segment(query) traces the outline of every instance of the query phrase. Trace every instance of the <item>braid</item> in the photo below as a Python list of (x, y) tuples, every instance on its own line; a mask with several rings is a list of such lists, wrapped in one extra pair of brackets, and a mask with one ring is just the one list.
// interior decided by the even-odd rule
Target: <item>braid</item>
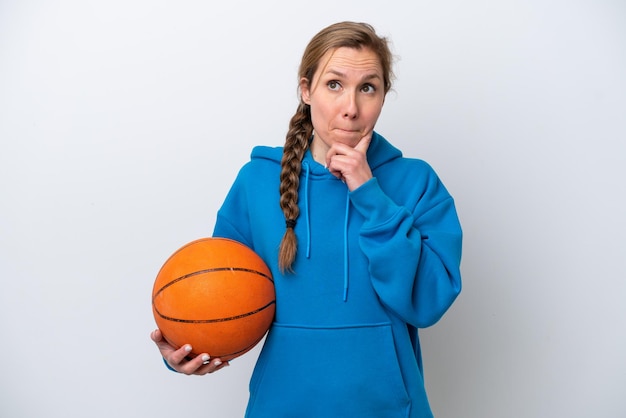
[(299, 179), (301, 171), (301, 162), (309, 144), (309, 139), (313, 131), (310, 115), (310, 107), (301, 102), (296, 112), (290, 121), (281, 163), (280, 186), (280, 204), (286, 220), (286, 230), (280, 245), (278, 261), (281, 272), (288, 271), (293, 272), (292, 266), (297, 252), (297, 238), (294, 231), (295, 222), (299, 215), (298, 199)]

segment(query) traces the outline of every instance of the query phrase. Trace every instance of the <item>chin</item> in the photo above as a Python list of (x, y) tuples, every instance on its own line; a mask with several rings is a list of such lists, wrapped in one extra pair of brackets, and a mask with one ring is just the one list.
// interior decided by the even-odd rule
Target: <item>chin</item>
[(352, 146), (355, 146), (360, 140), (363, 136), (361, 132), (342, 132), (340, 133), (336, 133), (332, 135), (333, 141)]

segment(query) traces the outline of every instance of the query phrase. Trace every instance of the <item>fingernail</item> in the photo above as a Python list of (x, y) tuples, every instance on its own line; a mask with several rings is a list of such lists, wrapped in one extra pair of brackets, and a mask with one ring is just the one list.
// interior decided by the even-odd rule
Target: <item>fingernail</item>
[(191, 345), (186, 345), (185, 348), (184, 348), (186, 352), (191, 352), (192, 348)]
[(205, 353), (202, 357), (203, 364), (204, 362), (205, 364), (209, 362), (210, 360), (210, 356), (206, 354)]
[(214, 366), (220, 366), (222, 364), (222, 360), (221, 362), (218, 358), (218, 360), (216, 360), (214, 364), (216, 365)]

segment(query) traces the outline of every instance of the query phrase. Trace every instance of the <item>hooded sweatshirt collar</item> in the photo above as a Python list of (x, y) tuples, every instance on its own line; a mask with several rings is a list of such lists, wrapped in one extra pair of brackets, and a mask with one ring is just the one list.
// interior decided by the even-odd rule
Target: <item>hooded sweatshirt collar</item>
[[(380, 166), (394, 159), (402, 157), (401, 151), (392, 145), (382, 136), (374, 131), (370, 145), (367, 152), (367, 157), (370, 167), (373, 171)], [(283, 147), (274, 147), (258, 146), (253, 149), (251, 159), (263, 159), (272, 161), (278, 164), (282, 161)], [(322, 165), (313, 160), (309, 150), (303, 161), (310, 160), (309, 164), (311, 170), (311, 174), (317, 176), (330, 175), (327, 169)]]

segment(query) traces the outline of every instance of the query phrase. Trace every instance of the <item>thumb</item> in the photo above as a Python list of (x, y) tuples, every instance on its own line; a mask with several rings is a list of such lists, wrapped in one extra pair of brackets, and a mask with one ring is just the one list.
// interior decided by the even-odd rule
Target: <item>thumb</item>
[(161, 331), (159, 330), (161, 329), (155, 329), (155, 330), (151, 332), (150, 336), (153, 341), (158, 344), (159, 342), (163, 340), (163, 336)]

